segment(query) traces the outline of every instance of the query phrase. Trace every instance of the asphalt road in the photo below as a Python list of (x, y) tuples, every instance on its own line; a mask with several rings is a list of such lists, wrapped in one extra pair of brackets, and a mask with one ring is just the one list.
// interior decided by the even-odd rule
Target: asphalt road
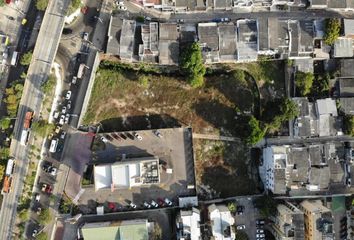
[(16, 161), (15, 171), (12, 184), (12, 192), (4, 196), (3, 202), (0, 214), (0, 240), (10, 239), (12, 234), (12, 229), (15, 223), (16, 211), (19, 196), (21, 195), (23, 188), (23, 183), (28, 167), (29, 160), (27, 154), (27, 147), (23, 146), (19, 142), (22, 130), (24, 116), (27, 111), (34, 111), (37, 115), (34, 117), (38, 118), (41, 106), (43, 96), (40, 87), (43, 82), (48, 78), (49, 72), (57, 50), (64, 22), (65, 13), (70, 1), (69, 0), (61, 1), (50, 1), (44, 17), (33, 54), (32, 62), (29, 68), (27, 77), (17, 116), (17, 119), (14, 130), (14, 137), (12, 141), (10, 149), (11, 155), (15, 157)]

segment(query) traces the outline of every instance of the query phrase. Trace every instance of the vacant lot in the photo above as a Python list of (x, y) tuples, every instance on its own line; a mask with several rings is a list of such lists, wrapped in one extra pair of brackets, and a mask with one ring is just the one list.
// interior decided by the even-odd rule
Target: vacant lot
[(192, 126), (195, 132), (220, 132), (224, 134), (238, 136), (239, 128), (236, 117), (243, 112), (251, 113), (254, 107), (254, 103), (258, 98), (258, 92), (253, 89), (253, 82), (236, 79), (233, 74), (223, 74), (207, 77), (205, 87), (198, 89), (190, 88), (182, 78), (140, 73), (130, 70), (101, 68), (98, 72), (87, 112), (84, 121), (86, 123), (93, 123), (102, 122), (105, 131), (114, 130), (136, 130), (152, 128), (174, 127), (180, 125), (187, 125)]

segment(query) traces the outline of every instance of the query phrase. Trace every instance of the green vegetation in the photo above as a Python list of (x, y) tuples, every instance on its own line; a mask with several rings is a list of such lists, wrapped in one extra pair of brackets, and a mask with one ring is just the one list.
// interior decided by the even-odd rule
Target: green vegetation
[(28, 209), (24, 209), (20, 211), (19, 216), (20, 220), (24, 222), (28, 220), (29, 218), (29, 213)]
[(324, 42), (328, 45), (332, 45), (336, 40), (339, 37), (341, 29), (341, 20), (339, 19), (332, 18), (330, 19), (326, 19), (325, 28)]
[(81, 7), (81, 0), (71, 0), (71, 2), (68, 9), (68, 14), (66, 15), (69, 15), (73, 13), (79, 8)]
[(253, 116), (251, 116), (249, 121), (248, 124), (248, 128), (249, 134), (246, 138), (246, 143), (252, 145), (256, 144), (258, 142), (264, 137), (265, 133), (266, 133), (264, 129), (261, 129), (260, 122)]
[(324, 98), (329, 96), (329, 86), (330, 74), (327, 73), (323, 75), (317, 75), (314, 79), (312, 86), (311, 92), (311, 96), (315, 97), (316, 98)]
[(43, 225), (46, 225), (51, 219), (51, 214), (49, 210), (49, 208), (44, 208), (46, 209), (43, 209), (40, 213), (38, 217), (38, 222)]
[(138, 80), (140, 85), (144, 87), (145, 88), (147, 88), (149, 85), (149, 78), (147, 76), (143, 75), (142, 75), (140, 76), (139, 76)]
[(204, 76), (206, 72), (206, 70), (203, 61), (201, 50), (198, 43), (196, 41), (185, 49), (184, 50), (181, 56), (180, 65), (183, 74), (186, 76), (189, 83), (193, 87), (199, 87), (203, 86), (204, 82)]
[(46, 233), (44, 232), (42, 232), (36, 236), (36, 240), (48, 240), (48, 237)]
[(21, 83), (15, 83), (10, 87), (5, 89), (5, 97), (4, 101), (6, 104), (7, 112), (9, 117), (12, 118), (16, 116), (19, 103), (22, 95), (23, 89), (23, 84)]
[(48, 5), (49, 1), (50, 0), (36, 0), (36, 8), (40, 11), (45, 11)]
[(0, 0), (0, 7), (5, 5), (5, 0)]
[(145, 20), (144, 16), (137, 16), (136, 19), (137, 22), (143, 23)]
[(27, 53), (23, 54), (20, 60), (20, 64), (24, 66), (29, 66), (31, 62), (33, 54), (33, 51), (28, 51)]
[(297, 88), (298, 92), (301, 96), (305, 96), (309, 94), (311, 90), (313, 83), (314, 79), (314, 75), (311, 73), (306, 73), (299, 71), (296, 73), (295, 80), (295, 84)]
[(72, 204), (71, 200), (65, 196), (64, 195), (60, 202), (59, 208), (59, 212), (62, 214), (69, 214), (71, 210)]
[(44, 94), (47, 95), (51, 93), (54, 89), (56, 85), (56, 78), (55, 76), (51, 74), (45, 83), (42, 84), (41, 88)]
[(235, 202), (229, 202), (227, 205), (229, 211), (233, 214), (235, 214), (237, 210), (237, 206)]
[(260, 210), (260, 213), (263, 217), (268, 218), (268, 217), (276, 214), (277, 208), (277, 203), (271, 196), (267, 195), (264, 195), (255, 199), (254, 205)]
[(0, 127), (2, 130), (6, 130), (10, 127), (11, 123), (11, 119), (6, 117), (2, 118), (0, 120)]
[(241, 230), (236, 230), (236, 236), (235, 240), (247, 240), (249, 239), (247, 233)]
[(54, 131), (55, 126), (53, 125), (55, 124), (50, 124), (45, 120), (40, 120), (38, 121), (34, 121), (31, 128), (33, 132), (44, 138), (45, 137), (51, 132)]
[(351, 116), (347, 115), (345, 116), (344, 117), (344, 133), (347, 135), (354, 136), (354, 116)]

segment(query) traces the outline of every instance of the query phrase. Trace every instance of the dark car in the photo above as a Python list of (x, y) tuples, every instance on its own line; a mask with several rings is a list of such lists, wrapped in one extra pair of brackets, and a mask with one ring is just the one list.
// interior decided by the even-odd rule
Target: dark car
[(127, 137), (124, 133), (120, 133), (119, 136), (125, 140), (126, 138), (127, 140)]
[(48, 172), (49, 170), (52, 166), (53, 165), (49, 162), (44, 162), (42, 166), (43, 171)]
[(119, 135), (115, 133), (111, 133), (111, 136), (115, 139), (119, 141), (123, 140), (118, 136)]
[(103, 135), (110, 141), (113, 141), (113, 138), (108, 134)]
[(132, 140), (136, 139), (135, 138), (131, 133), (125, 133), (128, 138)]
[(62, 33), (65, 35), (67, 34), (71, 34), (73, 32), (72, 29), (68, 28), (64, 28)]

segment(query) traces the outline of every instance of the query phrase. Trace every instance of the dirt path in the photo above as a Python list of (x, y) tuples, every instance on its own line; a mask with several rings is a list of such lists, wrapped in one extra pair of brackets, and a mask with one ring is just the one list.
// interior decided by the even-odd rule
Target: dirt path
[(192, 137), (196, 139), (200, 139), (217, 140), (224, 141), (239, 142), (241, 141), (240, 138), (232, 137), (222, 136), (218, 135), (204, 134), (193, 133)]

